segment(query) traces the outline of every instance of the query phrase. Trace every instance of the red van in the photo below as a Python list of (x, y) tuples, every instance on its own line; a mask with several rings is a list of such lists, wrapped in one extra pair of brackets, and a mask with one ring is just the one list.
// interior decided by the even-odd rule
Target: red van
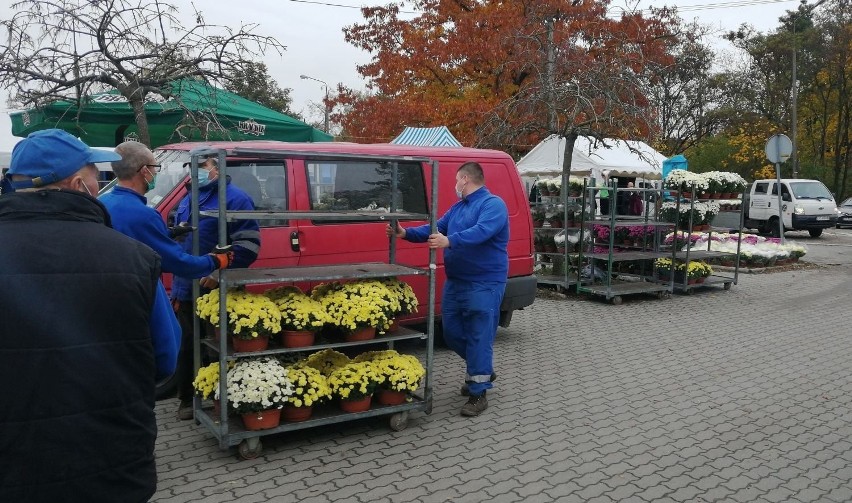
[[(227, 173), (232, 182), (251, 196), (259, 210), (319, 211), (390, 207), (391, 172), (386, 164), (370, 158), (377, 156), (399, 157), (397, 205), (404, 211), (427, 214), (431, 203), (431, 163), (412, 160), (428, 158), (439, 163), (439, 184), (438, 216), (442, 215), (456, 200), (453, 188), (456, 170), (464, 162), (474, 160), (483, 166), (487, 187), (506, 202), (510, 219), (509, 276), (501, 311), (501, 326), (509, 326), (513, 311), (533, 304), (537, 281), (533, 274), (533, 237), (529, 204), (513, 159), (503, 152), (465, 148), (442, 148), (384, 144), (256, 142), (181, 143), (163, 146), (154, 151), (163, 168), (158, 176), (156, 188), (147, 194), (149, 205), (157, 209), (169, 226), (179, 201), (187, 194), (188, 169), (183, 166), (190, 158), (190, 151), (197, 148), (224, 149), (227, 153)], [(385, 222), (326, 222), (293, 219), (261, 222), (261, 250), (255, 268), (387, 261), (389, 253), (389, 241), (385, 233)], [(399, 240), (395, 260), (401, 264), (424, 267), (429, 263), (427, 246)], [(422, 305), (427, 301), (428, 285), (425, 276), (408, 277)], [(444, 279), (442, 254), (438, 253), (436, 314), (440, 314), (441, 291)], [(407, 319), (411, 323), (424, 320), (423, 314)], [(317, 157), (317, 153), (330, 153), (330, 158)], [(426, 222), (407, 222), (405, 227)]]

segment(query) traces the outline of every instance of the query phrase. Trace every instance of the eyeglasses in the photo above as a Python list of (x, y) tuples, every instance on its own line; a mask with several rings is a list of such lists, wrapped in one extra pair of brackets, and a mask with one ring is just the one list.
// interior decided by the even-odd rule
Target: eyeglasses
[(162, 169), (162, 165), (160, 164), (144, 164), (136, 171), (138, 172), (147, 167), (153, 168), (154, 172), (159, 173)]

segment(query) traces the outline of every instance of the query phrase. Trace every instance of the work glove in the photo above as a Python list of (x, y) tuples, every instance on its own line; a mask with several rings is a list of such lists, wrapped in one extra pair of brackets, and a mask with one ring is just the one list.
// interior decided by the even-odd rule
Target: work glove
[(191, 226), (187, 222), (183, 222), (176, 226), (169, 227), (169, 237), (178, 242), (181, 242), (185, 240), (187, 235), (197, 229)]
[(213, 251), (208, 255), (212, 257), (217, 265), (217, 269), (223, 269), (229, 267), (233, 262), (234, 256), (233, 247), (231, 244), (226, 246), (216, 246)]

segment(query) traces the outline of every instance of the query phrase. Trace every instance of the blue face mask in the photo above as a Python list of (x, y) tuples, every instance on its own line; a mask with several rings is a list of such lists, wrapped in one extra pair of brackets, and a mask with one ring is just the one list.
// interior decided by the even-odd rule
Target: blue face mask
[(203, 187), (209, 183), (209, 171), (205, 169), (199, 169), (198, 174), (198, 179), (199, 187)]

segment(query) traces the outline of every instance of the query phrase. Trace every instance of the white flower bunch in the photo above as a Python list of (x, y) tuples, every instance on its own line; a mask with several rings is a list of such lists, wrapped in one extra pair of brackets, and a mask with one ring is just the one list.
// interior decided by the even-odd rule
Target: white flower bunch
[(676, 169), (669, 172), (664, 183), (665, 187), (674, 190), (690, 190), (691, 186), (695, 185), (697, 189), (699, 185), (704, 186), (706, 182), (701, 175), (680, 169)]
[(227, 376), (229, 401), (236, 412), (241, 414), (282, 408), (289, 396), (293, 395), (294, 387), (288, 376), (288, 371), (276, 358), (264, 357), (264, 358), (240, 360), (228, 372)]

